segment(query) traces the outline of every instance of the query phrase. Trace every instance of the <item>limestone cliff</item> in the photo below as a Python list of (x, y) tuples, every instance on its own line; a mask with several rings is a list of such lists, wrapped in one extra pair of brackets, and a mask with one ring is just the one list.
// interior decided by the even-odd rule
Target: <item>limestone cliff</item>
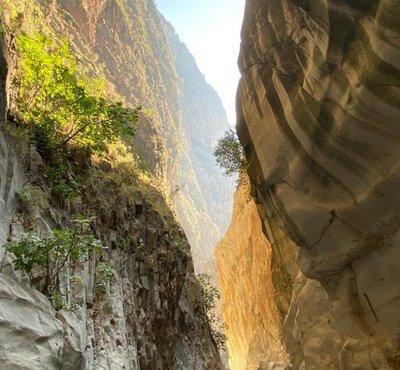
[[(0, 345), (0, 368), (13, 370), (74, 369), (102, 369), (106, 370), (131, 369), (217, 369), (222, 367), (202, 306), (201, 289), (195, 277), (188, 242), (159, 191), (148, 184), (142, 184), (133, 191), (121, 185), (117, 175), (123, 165), (110, 153), (109, 161), (88, 167), (78, 159), (73, 163), (68, 176), (75, 177), (79, 174), (86, 176), (83, 188), (72, 198), (59, 198), (52, 193), (43, 175), (45, 164), (32, 144), (28, 150), (13, 132), (13, 123), (3, 121), (0, 134), (2, 148), (1, 162), (4, 166), (0, 175), (2, 214), (1, 241), (18, 239), (24, 231), (36, 231), (40, 235), (66, 226), (69, 220), (78, 214), (92, 215), (93, 219), (89, 227), (108, 247), (99, 255), (88, 254), (82, 267), (74, 271), (75, 281), (67, 274), (60, 277), (66, 289), (62, 299), (64, 308), (55, 310), (46, 296), (29, 286), (33, 283), (26, 274), (14, 270), (12, 256), (1, 247), (0, 298), (1, 336), (8, 339)], [(103, 295), (96, 294), (97, 267), (99, 263), (107, 264), (113, 268), (113, 276)]]
[[(400, 269), (399, 251), (400, 199), (398, 192), (400, 177), (399, 157), (400, 151), (400, 36), (400, 8), (397, 1), (347, 1), (247, 0), (239, 61), (242, 75), (238, 92), (238, 133), (247, 155), (253, 195), (259, 207), (264, 231), (277, 257), (273, 265), (286, 272), (288, 278), (294, 280), (290, 306), (281, 305), (284, 318), (283, 331), (294, 369), (396, 369), (400, 368), (399, 327), (400, 291), (398, 284)], [(296, 262), (302, 272), (297, 276), (284, 257), (296, 252)], [(279, 280), (274, 279), (275, 289), (281, 290)]]
[[(157, 12), (150, 13), (154, 18), (147, 19), (140, 11), (155, 10), (152, 2), (128, 2), (135, 11), (135, 27), (127, 21), (126, 2), (112, 1), (66, 1), (52, 2), (23, 0), (1, 2), (1, 20), (6, 35), (0, 60), (1, 73), (0, 184), (0, 223), (0, 305), (1, 337), (8, 339), (0, 344), (0, 368), (13, 370), (74, 369), (116, 370), (129, 369), (220, 369), (222, 365), (203, 308), (201, 289), (195, 277), (189, 243), (167, 201), (168, 191), (163, 187), (167, 172), (172, 173), (175, 158), (168, 157), (165, 142), (169, 140), (174, 143), (179, 132), (179, 113), (176, 122), (169, 116), (174, 108), (174, 98), (167, 96), (160, 69), (166, 68), (169, 81), (174, 80), (173, 63), (158, 64), (155, 55), (169, 54), (168, 44), (163, 37)], [(36, 140), (25, 136), (15, 103), (14, 67), (19, 59), (14, 38), (22, 31), (30, 33), (38, 32), (69, 37), (83, 73), (105, 75), (109, 97), (122, 97), (129, 106), (142, 101), (160, 106), (152, 119), (143, 113), (135, 142), (123, 141), (107, 148), (106, 156), (98, 158), (78, 150), (63, 157), (66, 172), (63, 180), (79, 182), (71, 197), (56, 193), (46, 171), (52, 164), (38, 153)], [(91, 216), (90, 230), (107, 247), (99, 254), (86, 253), (82, 266), (72, 267), (60, 277), (60, 305), (54, 309), (54, 297), (46, 297), (30, 286), (36, 283), (25, 274), (15, 270), (12, 253), (5, 253), (3, 242), (18, 239), (27, 231), (43, 235), (69, 226), (70, 220), (79, 215)], [(99, 263), (112, 266), (113, 275), (100, 296), (96, 291)], [(137, 161), (138, 151), (150, 170), (145, 172)], [(138, 36), (147, 37), (146, 28), (154, 39), (151, 47)], [(104, 26), (103, 20), (116, 18), (121, 21)], [(132, 71), (128, 56), (137, 55)], [(168, 89), (179, 91), (178, 85), (171, 84)], [(127, 46), (125, 55), (122, 46)]]
[(288, 362), (288, 358), (285, 350), (281, 343), (281, 328), (278, 308), (275, 301), (276, 293), (273, 285), (271, 267), (272, 254), (271, 247), (263, 232), (256, 205), (249, 194), (249, 185), (247, 180), (247, 185), (243, 182), (236, 192), (234, 198), (234, 207), (231, 224), (224, 238), (218, 245), (215, 252), (217, 260), (219, 275), (219, 285), (223, 298), (223, 315), (228, 327), (227, 332), (230, 370), (250, 369), (248, 370), (268, 369), (270, 364), (274, 365), (273, 369), (284, 369)]

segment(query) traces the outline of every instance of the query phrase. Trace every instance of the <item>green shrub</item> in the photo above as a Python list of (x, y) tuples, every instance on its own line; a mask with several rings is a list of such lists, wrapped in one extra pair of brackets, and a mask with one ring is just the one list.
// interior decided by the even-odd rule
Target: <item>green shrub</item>
[(31, 281), (41, 292), (49, 297), (55, 296), (59, 296), (60, 282), (60, 278), (63, 273), (67, 273), (72, 277), (74, 276), (72, 272), (74, 268), (83, 263), (89, 252), (100, 252), (102, 248), (101, 241), (95, 238), (89, 230), (89, 224), (91, 220), (83, 218), (79, 218), (72, 221), (73, 226), (64, 230), (54, 230), (52, 234), (46, 237), (42, 237), (32, 233), (24, 234), (19, 241), (11, 242), (6, 245), (6, 250), (15, 256), (14, 265), (14, 269), (26, 272), (29, 276)]
[(96, 266), (95, 285), (95, 292), (99, 295), (103, 295), (106, 293), (107, 289), (109, 286), (114, 275), (115, 274), (114, 269), (111, 265), (107, 263), (101, 262)]
[(219, 166), (225, 170), (225, 175), (230, 176), (236, 175), (240, 175), (242, 171), (246, 168), (246, 163), (244, 154), (243, 149), (240, 143), (234, 130), (230, 129), (225, 132), (224, 136), (220, 139), (214, 149), (214, 154), (216, 161)]
[(23, 121), (33, 128), (34, 136), (39, 145), (44, 151), (49, 152), (64, 145), (69, 142), (73, 142), (93, 152), (104, 152), (107, 143), (114, 141), (124, 135), (133, 135), (135, 124), (138, 118), (137, 113), (139, 108), (127, 109), (119, 102), (112, 103), (105, 100), (102, 92), (98, 92), (94, 95), (89, 94), (87, 86), (82, 79), (77, 76), (77, 63), (70, 51), (69, 43), (65, 41), (58, 45), (51, 38), (38, 34), (33, 37), (23, 35), (17, 36), (17, 43), (20, 56), (19, 63), (19, 70), (20, 74), (18, 90), (18, 105)]

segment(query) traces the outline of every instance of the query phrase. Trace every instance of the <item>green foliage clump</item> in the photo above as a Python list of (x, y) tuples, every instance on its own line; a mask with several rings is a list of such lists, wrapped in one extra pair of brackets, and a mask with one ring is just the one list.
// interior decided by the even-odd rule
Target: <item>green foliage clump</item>
[(16, 257), (13, 263), (15, 269), (26, 272), (29, 276), (32, 282), (41, 292), (49, 297), (55, 297), (60, 294), (60, 276), (64, 273), (68, 273), (73, 278), (72, 270), (79, 265), (83, 263), (89, 252), (100, 252), (102, 248), (101, 241), (95, 238), (89, 230), (89, 224), (91, 220), (83, 218), (72, 220), (73, 226), (64, 230), (54, 230), (51, 235), (44, 237), (39, 236), (32, 233), (24, 234), (21, 240), (8, 243), (6, 247), (7, 252), (11, 253)]
[(209, 326), (211, 330), (211, 333), (218, 348), (223, 349), (225, 345), (227, 338), (224, 332), (226, 326), (220, 323), (217, 316), (216, 309), (216, 303), (220, 298), (220, 294), (217, 288), (212, 285), (210, 276), (203, 273), (196, 276), (199, 282), (201, 287), (202, 303), (202, 307), (207, 315)]
[(53, 194), (60, 197), (61, 199), (72, 198), (77, 195), (81, 186), (82, 186), (83, 180), (82, 176), (78, 175), (72, 175), (71, 170), (68, 165), (67, 161), (60, 161), (45, 167), (43, 173), (43, 177), (47, 180), (50, 185)]
[(96, 267), (95, 287), (95, 291), (97, 294), (101, 296), (105, 294), (108, 288), (115, 273), (114, 269), (110, 264), (102, 262), (100, 262)]
[(219, 166), (225, 170), (225, 175), (229, 176), (238, 175), (245, 169), (246, 163), (244, 154), (243, 149), (234, 130), (229, 128), (225, 133), (223, 137), (219, 139), (217, 144), (214, 149), (214, 154), (216, 161)]
[[(33, 37), (23, 35), (17, 36), (17, 43), (20, 56), (19, 67), (18, 106), (23, 120), (35, 129), (35, 138), (39, 145), (48, 146), (47, 150), (62, 147), (67, 143), (73, 142), (93, 152), (104, 152), (107, 143), (115, 141), (123, 135), (134, 135), (135, 124), (138, 118), (137, 111), (141, 108), (130, 109), (124, 108), (121, 102), (107, 102), (101, 90), (90, 95), (88, 84), (78, 77), (76, 60), (71, 53), (69, 44), (65, 41), (58, 45), (49, 37), (38, 34)], [(104, 84), (101, 80), (97, 82), (99, 86)]]

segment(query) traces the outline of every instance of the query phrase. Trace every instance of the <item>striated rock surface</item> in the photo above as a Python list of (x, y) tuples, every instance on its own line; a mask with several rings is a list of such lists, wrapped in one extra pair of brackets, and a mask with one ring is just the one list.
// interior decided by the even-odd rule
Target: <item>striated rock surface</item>
[[(399, 325), (400, 289), (397, 283), (400, 273), (399, 245), (400, 201), (398, 191), (400, 180), (400, 8), (397, 1), (342, 1), (247, 0), (239, 63), (242, 75), (238, 92), (238, 133), (247, 155), (253, 194), (258, 204), (265, 234), (279, 257), (291, 248), (297, 253), (296, 261), (302, 273), (298, 275), (288, 266), (291, 262), (280, 257), (274, 262), (294, 283), (290, 307), (281, 306), (287, 313), (283, 331), (295, 369), (400, 369)], [(275, 287), (279, 291), (279, 282), (275, 280)]]
[[(21, 189), (25, 180), (24, 175), (23, 167), (17, 159), (16, 148), (18, 145), (4, 130), (0, 130), (0, 246), (6, 242), (10, 231), (9, 226), (16, 207), (15, 193)], [(9, 57), (6, 44), (7, 42), (3, 36), (0, 40), (0, 124), (6, 119), (7, 93), (10, 91), (6, 88), (8, 83), (7, 78), (9, 67), (7, 60)], [(0, 259), (2, 259), (4, 253), (0, 250)]]
[(228, 328), (227, 332), (230, 370), (284, 369), (288, 364), (288, 356), (281, 342), (281, 322), (276, 300), (276, 292), (273, 284), (271, 267), (272, 253), (271, 246), (262, 231), (262, 227), (255, 203), (249, 193), (249, 182), (241, 184), (234, 196), (234, 208), (231, 224), (224, 238), (218, 245), (215, 252), (218, 266), (220, 291), (223, 297), (223, 316)]

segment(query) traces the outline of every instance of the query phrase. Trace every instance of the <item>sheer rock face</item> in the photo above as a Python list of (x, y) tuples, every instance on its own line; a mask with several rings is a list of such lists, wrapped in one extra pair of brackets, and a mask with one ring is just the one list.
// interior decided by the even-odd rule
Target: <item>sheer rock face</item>
[[(398, 194), (400, 178), (400, 8), (397, 1), (342, 1), (248, 0), (246, 7), (239, 64), (242, 74), (238, 94), (238, 132), (249, 161), (249, 173), (267, 237), (276, 251), (287, 250), (292, 240), (296, 245), (297, 263), (304, 275), (294, 276), (293, 268), (287, 271), (295, 281), (292, 300), (284, 326), (285, 337), (296, 369), (303, 364), (308, 369), (399, 368), (400, 308), (400, 261), (399, 256), (400, 198)], [(280, 258), (275, 263), (287, 268), (289, 261)]]
[[(21, 189), (24, 182), (24, 176), (21, 164), (16, 159), (16, 143), (11, 140), (11, 145), (6, 143), (10, 140), (10, 135), (0, 129), (0, 246), (5, 243), (10, 232), (9, 228), (10, 222), (16, 207), (15, 193)], [(6, 115), (7, 77), (9, 66), (7, 60), (9, 57), (6, 51), (5, 41), (2, 37), (0, 40), (0, 124), (4, 121)], [(0, 259), (3, 258), (4, 252), (0, 251)]]
[[(74, 201), (64, 199), (34, 213), (29, 232), (35, 224), (38, 231), (64, 227), (64, 220), (70, 220), (73, 213), (96, 216), (91, 226), (94, 233), (109, 247), (96, 258), (113, 266), (114, 275), (105, 293), (100, 298), (95, 289), (96, 257), (89, 256), (75, 274), (82, 277), (81, 282), (68, 281), (69, 291), (67, 299), (74, 312), (55, 311), (47, 298), (30, 286), (27, 275), (13, 270), (12, 255), (5, 253), (4, 242), (18, 237), (24, 230), (24, 212), (16, 207), (16, 193), (22, 189), (25, 182), (30, 181), (51, 193), (43, 177), (44, 164), (33, 144), (29, 148), (4, 131), (4, 126), (13, 129), (14, 125), (5, 119), (5, 112), (12, 113), (6, 96), (15, 95), (12, 72), (16, 57), (14, 39), (7, 33), (7, 42), (0, 54), (0, 288), (0, 364), (1, 370), (137, 370), (174, 369), (215, 370), (223, 367), (204, 312), (200, 286), (194, 275), (193, 263), (187, 238), (170, 211), (163, 211), (164, 198), (160, 195), (155, 208), (144, 195), (130, 194), (128, 202), (122, 198), (112, 204), (112, 217), (105, 216), (100, 202), (119, 189), (99, 180), (78, 195)], [(103, 7), (113, 1), (83, 1), (90, 11), (88, 26), (91, 30)], [(29, 2), (29, 8), (20, 19), (39, 27), (43, 23), (36, 20), (40, 10), (39, 3)], [(57, 23), (55, 30), (63, 29), (68, 36), (67, 28), (62, 28), (64, 17), (57, 18), (56, 7), (45, 7), (50, 13), (47, 21)], [(85, 42), (75, 33), (74, 43)], [(81, 6), (80, 1), (71, 1), (69, 5)], [(76, 15), (85, 16), (82, 11)], [(162, 99), (159, 104), (167, 104)], [(12, 58), (2, 56), (11, 54)], [(155, 152), (154, 161), (158, 160)]]
[[(82, 277), (82, 283), (70, 284), (68, 296), (73, 296), (73, 312), (55, 311), (46, 297), (30, 286), (28, 276), (13, 269), (12, 257), (1, 245), (0, 272), (0, 337), (4, 339), (0, 345), (0, 369), (9, 370), (95, 370), (133, 370), (176, 369), (213, 370), (222, 368), (217, 348), (211, 336), (207, 318), (201, 308), (203, 304), (200, 286), (194, 274), (189, 245), (183, 232), (170, 213), (161, 215), (144, 199), (140, 199), (141, 208), (133, 209), (122, 202), (113, 220), (104, 218), (92, 188), (81, 199), (81, 214), (95, 215), (96, 221), (91, 226), (93, 230), (109, 248), (102, 253), (101, 260), (113, 266), (114, 274), (109, 288), (101, 297), (96, 293), (95, 284), (96, 258), (90, 255), (75, 274)], [(14, 152), (7, 171), (0, 171), (0, 183), (10, 187), (7, 197), (2, 189), (0, 198), (6, 212), (2, 213), (0, 237), (6, 240), (13, 239), (23, 232), (24, 214), (15, 211), (15, 199), (18, 188), (23, 182), (21, 160), (13, 148), (15, 142), (6, 135), (0, 137), (4, 153)], [(70, 217), (70, 208), (80, 206), (66, 201), (66, 206), (62, 209), (52, 206), (35, 216), (37, 223), (36, 228), (50, 230), (50, 225), (57, 225), (63, 218)], [(34, 157), (31, 152), (25, 159), (31, 172), (35, 169)], [(96, 183), (104, 196), (108, 196), (101, 183)]]
[(272, 253), (270, 244), (263, 233), (256, 206), (249, 193), (249, 187), (244, 185), (236, 191), (234, 199), (234, 208), (231, 225), (224, 238), (219, 244), (215, 252), (219, 271), (220, 287), (223, 298), (223, 315), (228, 327), (227, 331), (230, 368), (234, 370), (250, 370), (267, 369), (270, 363), (274, 364), (274, 369), (284, 369), (288, 362), (288, 357), (280, 341), (280, 325), (278, 306), (273, 298), (276, 294), (272, 279), (271, 265)]

